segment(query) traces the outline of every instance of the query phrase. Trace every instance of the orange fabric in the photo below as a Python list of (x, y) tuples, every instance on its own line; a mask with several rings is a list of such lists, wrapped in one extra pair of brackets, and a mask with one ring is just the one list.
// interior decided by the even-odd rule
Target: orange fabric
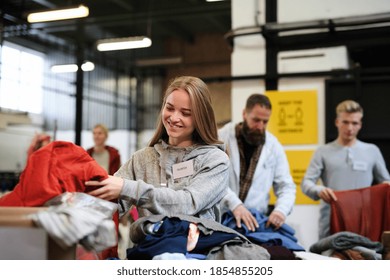
[[(21, 207), (42, 206), (50, 199), (65, 192), (88, 192), (85, 186), (85, 182), (89, 180), (102, 180), (108, 178), (107, 172), (81, 147), (70, 142), (60, 141), (54, 141), (31, 154), (28, 160), (26, 167), (22, 173), (19, 181), (12, 192), (0, 197), (0, 206), (17, 206)], [(117, 246), (106, 250), (101, 253), (102, 258), (117, 257)], [(113, 217), (118, 233), (119, 215), (118, 210)]]
[(332, 234), (342, 231), (348, 231), (356, 233), (366, 237), (373, 241), (380, 241), (382, 232), (386, 230), (390, 230), (390, 186), (386, 184), (379, 184), (369, 187), (360, 189), (341, 191), (335, 192), (338, 200), (331, 203), (330, 232)]

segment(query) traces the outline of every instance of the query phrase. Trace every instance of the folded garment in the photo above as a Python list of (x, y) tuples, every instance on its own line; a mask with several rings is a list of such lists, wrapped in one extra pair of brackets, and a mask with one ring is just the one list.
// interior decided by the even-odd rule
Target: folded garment
[(344, 232), (339, 232), (327, 237), (323, 238), (314, 244), (309, 248), (310, 252), (321, 254), (324, 251), (329, 250), (327, 249), (344, 250), (351, 249), (356, 246), (360, 246), (372, 249), (376, 252), (382, 252), (384, 246), (379, 242), (370, 240), (369, 238), (362, 236), (358, 234), (346, 231), (342, 231)]
[[(84, 246), (85, 249), (100, 252), (117, 244), (116, 227), (112, 217), (113, 213), (117, 210), (117, 204), (94, 197), (84, 193), (72, 193), (72, 203), (67, 203), (51, 206), (45, 211), (40, 211), (30, 215), (33, 221), (39, 226), (45, 229), (48, 233), (61, 247), (66, 248), (79, 243)], [(69, 194), (65, 193), (59, 196), (61, 198)]]
[(382, 258), (382, 254), (378, 253), (374, 250), (361, 246), (356, 246), (352, 248), (352, 249), (361, 253), (361, 255), (365, 258), (363, 259), (370, 260), (381, 260)]
[(333, 257), (338, 258), (342, 260), (364, 260), (364, 258), (360, 252), (352, 249), (348, 249), (344, 250), (335, 250), (332, 255)]

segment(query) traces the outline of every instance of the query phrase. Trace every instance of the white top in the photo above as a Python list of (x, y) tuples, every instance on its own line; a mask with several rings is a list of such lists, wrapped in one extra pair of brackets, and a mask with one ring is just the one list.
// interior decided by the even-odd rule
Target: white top
[[(247, 208), (255, 209), (265, 214), (268, 210), (269, 198), (269, 193), (272, 186), (277, 199), (274, 210), (280, 211), (286, 216), (291, 212), (295, 202), (296, 192), (296, 186), (290, 174), (290, 169), (284, 149), (275, 136), (266, 130), (265, 144), (262, 149), (260, 157), (255, 170), (250, 188), (244, 203)], [(219, 136), (228, 148), (231, 165), (229, 172), (229, 185), (230, 189), (224, 198), (221, 203), (225, 211), (232, 210), (242, 203), (238, 196), (240, 187), (239, 183), (240, 173), (240, 158), (236, 135), (235, 134), (235, 124), (229, 123), (219, 130)]]
[(101, 167), (103, 167), (108, 173), (109, 167), (109, 154), (108, 150), (104, 149), (103, 151), (98, 153), (96, 152), (94, 152), (92, 156)]

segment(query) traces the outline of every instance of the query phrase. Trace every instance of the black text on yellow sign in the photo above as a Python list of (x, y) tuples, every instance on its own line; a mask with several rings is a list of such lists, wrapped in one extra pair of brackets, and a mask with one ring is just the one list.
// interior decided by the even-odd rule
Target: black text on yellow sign
[(303, 90), (301, 91), (267, 91), (266, 94), (270, 99), (272, 103), (272, 115), (268, 127), (269, 131), (275, 135), (282, 144), (317, 144), (318, 140), (318, 126), (317, 91), (313, 90)]

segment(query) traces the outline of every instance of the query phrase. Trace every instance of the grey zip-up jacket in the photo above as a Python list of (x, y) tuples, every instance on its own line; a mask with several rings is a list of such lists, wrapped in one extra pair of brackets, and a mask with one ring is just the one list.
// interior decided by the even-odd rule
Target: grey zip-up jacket
[[(201, 218), (219, 220), (219, 202), (225, 194), (228, 187), (229, 169), (229, 159), (223, 148), (223, 145), (195, 145), (183, 148), (171, 146), (162, 141), (151, 147), (147, 147), (135, 152), (132, 156), (114, 175), (125, 179), (124, 185), (120, 195), (119, 201), (122, 215), (127, 212), (132, 205), (136, 205), (140, 217), (156, 214), (173, 215), (178, 214), (195, 216)], [(174, 164), (186, 162), (194, 169), (189, 175), (178, 178), (174, 178), (173, 174)]]

